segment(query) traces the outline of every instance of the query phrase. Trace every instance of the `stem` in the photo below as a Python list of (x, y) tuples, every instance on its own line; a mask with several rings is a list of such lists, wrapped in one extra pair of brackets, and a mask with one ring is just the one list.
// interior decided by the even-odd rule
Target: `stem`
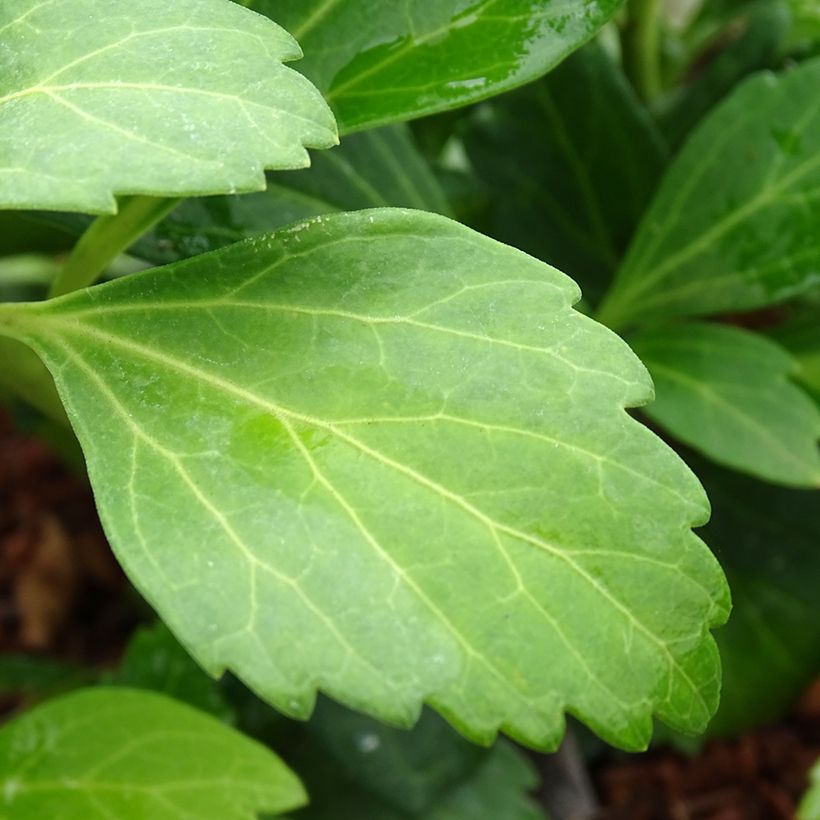
[(625, 71), (639, 95), (646, 102), (659, 95), (661, 89), (660, 51), (659, 46), (659, 20), (662, 0), (627, 0), (628, 20), (622, 31), (623, 58)]
[(170, 212), (179, 203), (179, 199), (142, 196), (132, 196), (121, 199), (118, 214), (99, 216), (78, 241), (52, 285), (50, 297), (59, 296), (93, 284), (113, 260), (130, 246), (133, 242)]

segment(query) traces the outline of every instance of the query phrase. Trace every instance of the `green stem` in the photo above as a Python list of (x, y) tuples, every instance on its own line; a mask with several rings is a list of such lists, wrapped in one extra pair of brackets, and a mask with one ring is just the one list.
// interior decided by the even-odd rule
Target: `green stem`
[(660, 63), (659, 32), (659, 20), (661, 8), (661, 0), (627, 0), (628, 20), (622, 31), (623, 60), (625, 71), (642, 99), (648, 101), (656, 97), (662, 89)]
[(113, 260), (124, 251), (138, 238), (171, 211), (179, 203), (178, 199), (162, 198), (143, 196), (132, 196), (121, 199), (118, 213), (97, 218), (78, 241), (52, 285), (50, 297), (59, 296), (93, 284)]

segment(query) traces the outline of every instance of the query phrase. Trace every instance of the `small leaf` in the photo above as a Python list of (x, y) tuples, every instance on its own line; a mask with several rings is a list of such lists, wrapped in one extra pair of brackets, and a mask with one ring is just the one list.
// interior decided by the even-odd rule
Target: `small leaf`
[(74, 692), (31, 710), (0, 729), (0, 808), (17, 820), (40, 820), (59, 816), (63, 820), (104, 820), (142, 817), (154, 820), (185, 820), (193, 816), (203, 820), (251, 820), (260, 812), (283, 812), (302, 805), (306, 799), (299, 781), (272, 752), (204, 714), (161, 695), (135, 690), (102, 687)]
[(703, 323), (686, 323), (646, 332), (631, 340), (631, 345), (652, 374), (656, 390), (656, 400), (645, 408), (645, 413), (675, 436), (723, 464), (768, 480), (795, 486), (820, 486), (820, 453), (817, 442), (820, 432), (820, 411), (808, 396), (789, 379), (798, 366), (782, 348), (760, 335), (731, 326)]
[(814, 767), (811, 774), (811, 783), (809, 789), (799, 807), (797, 815), (798, 820), (820, 820), (820, 760)]
[(817, 579), (820, 575), (820, 535), (820, 492), (775, 487), (717, 467), (691, 454), (686, 459), (703, 482), (713, 506), (712, 520), (701, 534), (714, 549), (728, 577), (733, 596), (732, 617), (716, 634), (724, 669), (720, 705), (708, 733), (721, 735), (738, 734), (749, 728), (779, 719), (803, 690), (820, 672), (820, 600), (817, 594)]
[(109, 0), (5, 0), (0, 9), (0, 134), (0, 207), (115, 213), (114, 194), (138, 193), (171, 196), (186, 196), (263, 189), (265, 168), (298, 168), (310, 164), (305, 146), (324, 148), (336, 143), (334, 120), (317, 91), (303, 77), (280, 63), (300, 57), (298, 44), (279, 26), (226, 0), (134, 0), (112, 12)]
[(791, 321), (773, 331), (772, 336), (776, 342), (786, 348), (798, 364), (794, 376), (820, 404), (820, 304), (815, 303), (800, 313)]
[(427, 0), (375, 3), (370, 0), (250, 0), (244, 4), (271, 17), (291, 32), (302, 45), (306, 56), (300, 68), (329, 99), (343, 133), (435, 113), (480, 100), (522, 84), (545, 73), (599, 30), (621, 5), (622, 0), (538, 0)]
[[(600, 296), (608, 285), (661, 176), (666, 150), (649, 116), (618, 67), (599, 44), (593, 43), (578, 51), (545, 78), (475, 109), (464, 129), (464, 143), (474, 170), (492, 191), (489, 222), (491, 235), (572, 273), (587, 298)], [(613, 139), (617, 141), (617, 151), (612, 150)]]
[(471, 738), (487, 744), (499, 729), (540, 748), (558, 745), (567, 708), (615, 744), (637, 749), (649, 740), (652, 712), (683, 730), (700, 731), (717, 704), (719, 664), (708, 628), (726, 618), (729, 597), (717, 563), (689, 528), (708, 517), (702, 489), (672, 451), (622, 409), (647, 401), (652, 389), (646, 372), (623, 341), (571, 308), (579, 293), (571, 280), (544, 264), (436, 215), (386, 209), (336, 215), (46, 303), (2, 306), (0, 329), (30, 343), (49, 365), (85, 452), (104, 527), (126, 571), (193, 655), (214, 674), (229, 667), (283, 712), (300, 718), (310, 714), (317, 686), (347, 704), (393, 723), (410, 725), (426, 699)]
[(763, 73), (744, 83), (700, 125), (673, 163), (643, 221), (611, 291), (599, 314), (601, 320), (614, 327), (665, 316), (701, 315), (755, 308), (782, 301), (820, 282), (820, 106), (816, 105), (820, 76), (820, 59), (814, 59), (780, 76)]

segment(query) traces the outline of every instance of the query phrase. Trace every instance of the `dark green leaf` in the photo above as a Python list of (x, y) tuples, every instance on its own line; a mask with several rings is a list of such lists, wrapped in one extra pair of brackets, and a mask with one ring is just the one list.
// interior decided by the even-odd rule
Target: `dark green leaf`
[(557, 745), (566, 708), (614, 743), (637, 749), (649, 740), (652, 712), (682, 730), (699, 731), (715, 708), (719, 687), (718, 659), (708, 629), (726, 618), (729, 597), (717, 564), (689, 527), (704, 522), (708, 506), (698, 484), (672, 451), (622, 409), (646, 402), (652, 389), (645, 369), (617, 336), (570, 308), (579, 291), (562, 273), (441, 217), (412, 211), (383, 210), (329, 216), (160, 270), (146, 272), (50, 302), (0, 307), (0, 330), (30, 342), (50, 366), (83, 446), (104, 525), (123, 567), (201, 664), (215, 673), (228, 666), (287, 715), (309, 715), (317, 686), (346, 703), (389, 721), (408, 726), (426, 699), (473, 739), (488, 743), (499, 729), (540, 748)]
[(113, 213), (116, 209), (114, 194), (137, 193), (178, 197), (264, 189), (264, 168), (302, 168), (310, 163), (304, 146), (325, 148), (336, 143), (335, 124), (316, 88), (281, 62), (300, 57), (299, 46), (282, 28), (225, 0), (140, 0), (119, 6), (115, 15), (108, 0), (4, 0), (0, 12), (0, 207)]
[(243, 4), (264, 13), (290, 31), (303, 47), (305, 57), (299, 68), (319, 87), (332, 106), (343, 132), (420, 116), (468, 104), (522, 84), (543, 74), (601, 29), (623, 0), (456, 0), (395, 0), (375, 3), (368, 0), (251, 0)]
[(599, 297), (608, 284), (661, 175), (664, 162), (664, 146), (647, 113), (622, 74), (599, 44), (591, 44), (575, 54), (543, 80), (477, 108), (464, 133), (465, 145), (475, 171), (492, 190), (489, 233), (569, 272), (580, 284), (586, 297)]
[(817, 91), (820, 86), (820, 59), (805, 63), (781, 76), (762, 74), (744, 83), (701, 124), (673, 163), (641, 226), (600, 314), (601, 320), (613, 326), (677, 315), (697, 315), (744, 310), (780, 302), (820, 282), (820, 110)]
[(820, 453), (817, 442), (820, 432), (820, 411), (813, 401), (789, 379), (797, 369), (795, 361), (780, 347), (763, 336), (731, 326), (702, 323), (683, 323), (646, 332), (629, 341), (652, 375), (656, 390), (656, 400), (645, 408), (646, 414), (677, 437), (720, 463), (765, 479), (793, 486), (820, 487)]
[(0, 729), (0, 793), (5, 816), (19, 820), (106, 820), (132, 818), (159, 820), (251, 820), (260, 812), (285, 812), (306, 802), (300, 782), (272, 752), (207, 716), (161, 695), (127, 689), (98, 687), (69, 694), (33, 709)]

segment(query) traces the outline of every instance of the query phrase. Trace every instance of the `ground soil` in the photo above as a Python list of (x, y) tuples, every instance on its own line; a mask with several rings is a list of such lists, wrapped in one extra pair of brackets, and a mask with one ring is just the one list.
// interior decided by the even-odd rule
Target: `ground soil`
[[(0, 659), (23, 653), (98, 668), (115, 663), (131, 631), (146, 615), (146, 610), (121, 573), (102, 533), (87, 480), (78, 471), (69, 469), (40, 439), (15, 429), (6, 413), (0, 412)], [(608, 758), (594, 765), (592, 775), (601, 808), (595, 820), (787, 820), (794, 817), (796, 803), (805, 788), (808, 768), (820, 755), (820, 685), (818, 681), (781, 723), (756, 730), (734, 741), (711, 741), (695, 758), (669, 751)], [(20, 691), (3, 691), (0, 675), (0, 716), (13, 714), (27, 705)]]

